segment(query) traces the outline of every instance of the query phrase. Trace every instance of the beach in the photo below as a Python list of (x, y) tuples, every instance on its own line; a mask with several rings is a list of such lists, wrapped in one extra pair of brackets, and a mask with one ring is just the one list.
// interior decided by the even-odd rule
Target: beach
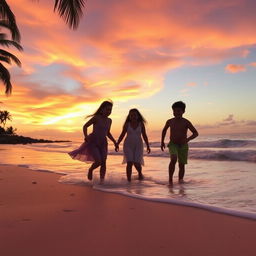
[(142, 200), (111, 193), (106, 193), (95, 190), (87, 186), (63, 184), (58, 182), (60, 175), (52, 173), (34, 171), (27, 168), (5, 165), (1, 165), (0, 170), (1, 198), (0, 205), (1, 222), (0, 247), (1, 255), (7, 256), (18, 255), (107, 255), (207, 255), (228, 255), (239, 256), (244, 255), (248, 256), (256, 254), (255, 244), (256, 224), (254, 220), (227, 215), (196, 208)]

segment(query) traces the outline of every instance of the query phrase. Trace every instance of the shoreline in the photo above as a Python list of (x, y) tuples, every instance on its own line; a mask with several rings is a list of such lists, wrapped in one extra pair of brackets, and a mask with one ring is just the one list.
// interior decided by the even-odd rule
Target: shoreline
[[(91, 186), (72, 183), (66, 182), (61, 182), (57, 180), (58, 183), (66, 185), (70, 185), (88, 187), (93, 189), (94, 190), (99, 191), (103, 193), (109, 193), (127, 197), (156, 203), (161, 203), (180, 206), (193, 208), (226, 215), (255, 221), (256, 219), (256, 213), (252, 212), (249, 212), (222, 207), (205, 204), (189, 201), (183, 201), (175, 199), (157, 198), (150, 198), (136, 194), (131, 194), (123, 192), (117, 191), (113, 191), (106, 189), (98, 187), (99, 188), (92, 188)], [(50, 170), (44, 169), (34, 169), (32, 168), (28, 165), (16, 165), (4, 164), (0, 164), (0, 169), (2, 165), (3, 166), (11, 166), (15, 167), (28, 169), (28, 170), (36, 172), (50, 173), (56, 175), (57, 175), (61, 178), (63, 176), (70, 175), (64, 172), (58, 172)]]
[(83, 186), (64, 184), (57, 181), (61, 175), (52, 173), (35, 171), (25, 168), (8, 165), (0, 165), (1, 199), (0, 203), (1, 211), (0, 226), (2, 231), (0, 235), (1, 242), (0, 250), (5, 256), (22, 255), (78, 255), (125, 255), (166, 255), (172, 252), (175, 256), (196, 255), (214, 255), (223, 256), (230, 255), (237, 256), (244, 255), (251, 256), (255, 255), (255, 249), (256, 221), (213, 212), (197, 208), (146, 201), (111, 193), (105, 193)]

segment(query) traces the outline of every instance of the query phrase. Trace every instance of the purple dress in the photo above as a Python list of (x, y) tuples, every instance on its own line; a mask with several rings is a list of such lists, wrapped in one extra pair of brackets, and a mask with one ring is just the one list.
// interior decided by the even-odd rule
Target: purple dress
[(87, 141), (81, 144), (81, 146), (77, 149), (73, 151), (68, 153), (72, 158), (80, 161), (87, 162), (97, 162), (95, 161), (101, 162), (106, 160), (107, 158), (107, 154), (108, 150), (107, 147), (108, 145), (106, 136), (107, 136), (110, 126), (111, 122), (105, 121), (107, 120), (98, 119), (96, 123), (93, 126), (93, 132), (87, 137)]

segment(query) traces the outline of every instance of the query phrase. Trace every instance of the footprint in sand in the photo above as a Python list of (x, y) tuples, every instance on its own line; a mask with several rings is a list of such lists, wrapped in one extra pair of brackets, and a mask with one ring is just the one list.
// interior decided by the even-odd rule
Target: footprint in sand
[(64, 212), (75, 212), (77, 210), (69, 209), (63, 209)]

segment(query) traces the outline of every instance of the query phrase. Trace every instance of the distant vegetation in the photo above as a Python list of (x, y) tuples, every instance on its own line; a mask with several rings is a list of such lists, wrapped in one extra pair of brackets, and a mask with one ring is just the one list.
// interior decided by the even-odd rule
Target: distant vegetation
[(17, 129), (12, 127), (13, 126), (5, 127), (7, 121), (12, 121), (12, 117), (10, 113), (8, 111), (4, 110), (5, 111), (0, 111), (0, 144), (19, 144), (38, 143), (47, 143), (62, 142), (66, 142), (68, 141), (64, 141), (56, 140), (56, 141), (40, 139), (35, 139), (28, 137), (20, 136), (16, 134)]
[(5, 111), (0, 111), (0, 135), (15, 135), (15, 133), (17, 129), (12, 127), (12, 126), (5, 128), (6, 123), (9, 119), (10, 122), (12, 119), (11, 115), (8, 111), (4, 110)]

